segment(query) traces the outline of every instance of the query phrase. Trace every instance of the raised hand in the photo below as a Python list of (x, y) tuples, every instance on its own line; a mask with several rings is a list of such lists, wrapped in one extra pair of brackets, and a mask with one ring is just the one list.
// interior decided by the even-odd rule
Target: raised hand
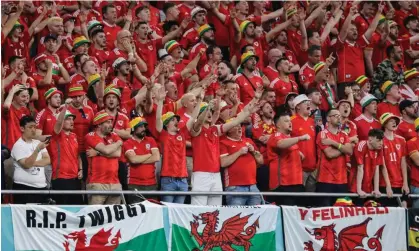
[(158, 101), (163, 101), (165, 99), (167, 92), (168, 91), (165, 91), (164, 87), (160, 87), (162, 88), (159, 88), (155, 96), (155, 99)]
[[(54, 54), (51, 55), (55, 58), (57, 64), (60, 64), (60, 59), (58, 55), (54, 53)], [(63, 38), (63, 41), (67, 41), (67, 38)]]
[(354, 16), (358, 11), (358, 9), (356, 5), (355, 6), (353, 5), (350, 9), (349, 14), (350, 16)]
[(189, 16), (188, 16), (183, 20), (182, 21), (180, 26), (185, 30), (190, 22), (191, 21), (191, 17)]
[(109, 73), (109, 68), (107, 68), (107, 64), (105, 63), (104, 63), (101, 68), (100, 77), (101, 81), (105, 81), (105, 80), (107, 77)]
[(336, 58), (334, 57), (333, 56), (333, 51), (326, 60), (326, 64), (329, 66), (331, 66), (332, 65)]
[(264, 87), (261, 85), (257, 87), (255, 93), (255, 97), (256, 99), (260, 99), (261, 98), (264, 91)]
[(86, 23), (87, 19), (87, 13), (86, 13), (82, 11), (81, 11), (79, 15), (78, 16), (79, 19), (81, 23)]
[(306, 17), (306, 13), (304, 9), (305, 8), (299, 8), (297, 13), (298, 17), (298, 18), (300, 21), (304, 21)]
[(48, 68), (51, 68), (52, 66), (52, 61), (50, 59), (46, 59), (45, 61)]

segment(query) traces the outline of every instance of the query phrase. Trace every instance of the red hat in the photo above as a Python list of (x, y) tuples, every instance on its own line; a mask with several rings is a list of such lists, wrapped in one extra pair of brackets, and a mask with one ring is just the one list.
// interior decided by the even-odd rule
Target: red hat
[(93, 120), (93, 125), (98, 125), (103, 123), (109, 120), (113, 120), (114, 118), (106, 112), (105, 111), (102, 111), (98, 112), (95, 116)]
[(48, 58), (46, 54), (43, 53), (38, 55), (34, 58), (34, 61), (35, 65), (36, 65), (44, 61)]
[(77, 83), (75, 84), (70, 85), (68, 93), (68, 97), (73, 97), (85, 95), (87, 93), (84, 90), (82, 85)]
[(54, 88), (51, 88), (45, 92), (44, 96), (45, 98), (45, 100), (47, 100), (56, 94), (60, 94), (61, 98), (63, 98), (63, 93), (59, 90), (57, 88), (53, 87)]

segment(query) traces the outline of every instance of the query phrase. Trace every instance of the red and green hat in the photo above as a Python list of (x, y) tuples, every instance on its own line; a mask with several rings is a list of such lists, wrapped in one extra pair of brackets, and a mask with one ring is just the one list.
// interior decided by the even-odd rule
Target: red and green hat
[(381, 87), (380, 89), (381, 91), (384, 95), (387, 94), (387, 93), (392, 87), (395, 83), (393, 81), (387, 80), (389, 81), (384, 82)]
[(417, 68), (412, 68), (414, 69), (411, 69), (407, 71), (404, 72), (404, 78), (406, 82), (410, 80), (419, 76), (419, 72), (415, 69)]
[(68, 95), (69, 97), (73, 97), (85, 95), (87, 93), (84, 90), (82, 85), (80, 84), (72, 84), (72, 86), (71, 84), (69, 88)]
[(117, 96), (120, 101), (121, 97), (121, 91), (117, 88), (115, 88), (115, 85), (111, 85), (107, 87), (106, 87), (104, 91), (104, 99), (106, 99), (106, 96), (110, 94), (113, 94)]
[(106, 112), (105, 111), (102, 111), (98, 112), (95, 116), (93, 120), (93, 125), (98, 125), (103, 123), (109, 120), (113, 120), (114, 118)]
[(358, 77), (355, 81), (360, 87), (362, 87), (370, 80), (364, 75), (362, 75)]
[(206, 32), (210, 30), (213, 30), (213, 27), (209, 26), (211, 25), (205, 24), (201, 26), (198, 29), (198, 33), (201, 38), (204, 34)]
[(52, 88), (51, 88), (44, 94), (45, 100), (47, 100), (57, 93), (60, 94), (61, 98), (63, 98), (63, 93), (56, 88), (54, 87)]
[(245, 64), (249, 59), (253, 57), (256, 58), (256, 61), (259, 61), (259, 57), (252, 52), (253, 51), (249, 51), (244, 53), (241, 55), (241, 65)]
[(89, 44), (90, 46), (90, 43), (85, 36), (78, 36), (80, 37), (76, 37), (73, 42), (73, 46), (72, 51), (74, 52), (75, 48), (76, 49), (84, 44)]
[(180, 47), (180, 45), (177, 41), (173, 40), (168, 41), (165, 45), (164, 48), (169, 54), (175, 49), (179, 47)]
[(315, 75), (316, 75), (327, 65), (323, 62), (321, 62), (317, 63), (314, 67)]
[(251, 24), (251, 23), (255, 23), (252, 21), (246, 20), (242, 22), (239, 27), (240, 32), (244, 32), (246, 30), (247, 26)]
[(65, 115), (64, 119), (65, 117), (65, 119), (69, 117), (73, 117), (73, 119), (76, 119), (76, 115), (72, 114), (69, 110), (66, 110)]
[(287, 10), (286, 13), (286, 18), (289, 19), (295, 14), (297, 13), (297, 8), (294, 6), (293, 6)]
[(24, 27), (19, 21), (16, 21), (14, 25), (13, 26), (12, 30), (13, 30), (20, 27), (23, 31)]

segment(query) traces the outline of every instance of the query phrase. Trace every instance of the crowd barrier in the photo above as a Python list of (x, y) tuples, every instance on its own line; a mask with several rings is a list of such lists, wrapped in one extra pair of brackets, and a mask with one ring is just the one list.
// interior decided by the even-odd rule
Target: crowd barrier
[(310, 208), (265, 205), (257, 206), (196, 206), (166, 203), (161, 205), (147, 202), (126, 205), (62, 206), (40, 205), (2, 205), (2, 250), (44, 250), (48, 251), (65, 250), (89, 250), (93, 251), (122, 250), (126, 251), (133, 250), (173, 250), (177, 251), (218, 250), (255, 250), (318, 251), (322, 250), (333, 251), (367, 250), (386, 251), (419, 251), (419, 209), (412, 209), (377, 207), (340, 207)]

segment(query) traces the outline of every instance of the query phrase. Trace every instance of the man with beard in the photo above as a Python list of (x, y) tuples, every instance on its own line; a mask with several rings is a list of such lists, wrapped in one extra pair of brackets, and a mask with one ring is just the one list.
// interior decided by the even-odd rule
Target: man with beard
[(126, 60), (122, 57), (120, 57), (115, 60), (112, 64), (113, 69), (116, 76), (111, 82), (117, 89), (121, 90), (121, 99), (125, 101), (126, 101), (130, 100), (131, 96), (131, 94), (134, 88), (133, 87), (129, 80), (127, 79), (130, 73), (131, 67), (128, 61)]
[(245, 106), (252, 100), (255, 95), (255, 90), (262, 86), (263, 86), (263, 81), (261, 77), (255, 75), (254, 70), (255, 72), (257, 62), (260, 58), (250, 51), (245, 53), (241, 57), (241, 66), (244, 71), (236, 76), (236, 82), (239, 86), (240, 92), (240, 99)]
[[(297, 60), (297, 58), (294, 52), (290, 50), (289, 51), (288, 42), (287, 31), (281, 30), (275, 41), (275, 48), (280, 50), (282, 53), (283, 57), (287, 58), (290, 63), (291, 67), (291, 72), (295, 73), (299, 71), (300, 70), (300, 66)], [(275, 62), (273, 62), (272, 66), (275, 70), (276, 59)]]
[(320, 62), (314, 66), (315, 78), (313, 86), (315, 86), (320, 93), (321, 93), (322, 99), (320, 106), (320, 110), (324, 113), (333, 108), (335, 108), (335, 104), (338, 99), (335, 90), (335, 83), (331, 81), (332, 75), (330, 69), (330, 67), (335, 59), (331, 56), (324, 62)]
[[(179, 121), (180, 117), (172, 112), (168, 112), (162, 115), (163, 109), (163, 104), (166, 94), (165, 88), (161, 87), (156, 94), (155, 98), (157, 102), (156, 119), (156, 129), (159, 134), (159, 139), (161, 146), (163, 158), (162, 161), (161, 174), (161, 191), (188, 191), (188, 185), (187, 180), (188, 174), (186, 166), (186, 136), (192, 128), (201, 107), (197, 104), (194, 109), (191, 117), (183, 128), (179, 128)], [(179, 203), (183, 204), (186, 196), (178, 196), (166, 195), (161, 198), (162, 201), (173, 203)], [(203, 98), (200, 94), (197, 99), (197, 103), (201, 103)]]
[(372, 94), (368, 94), (362, 98), (360, 102), (362, 109), (362, 114), (355, 119), (354, 122), (355, 123), (357, 127), (358, 137), (360, 141), (366, 140), (368, 139), (369, 131), (372, 129), (380, 129), (381, 125), (377, 119), (375, 118), (377, 113), (377, 103), (378, 101), (375, 96), (371, 95)]
[[(316, 192), (327, 193), (346, 193), (348, 189), (347, 184), (348, 183), (347, 176), (347, 170), (346, 166), (347, 162), (347, 155), (352, 155), (353, 147), (346, 132), (340, 130), (341, 122), (341, 115), (338, 109), (331, 109), (327, 114), (327, 128), (317, 135), (316, 143), (318, 148), (319, 159), (317, 163), (318, 173), (316, 188)], [(332, 206), (334, 202), (332, 197), (325, 197), (320, 206)]]
[(59, 113), (59, 109), (63, 100), (63, 93), (54, 87), (46, 91), (44, 95), (47, 105), (47, 106), (39, 112), (36, 118), (37, 130), (37, 134), (41, 141), (45, 141), (45, 137), (48, 135), (52, 135), (56, 121), (56, 117), (57, 117)]
[(404, 82), (405, 83), (400, 86), (400, 92), (401, 96), (403, 99), (407, 99), (413, 101), (419, 101), (418, 99), (419, 93), (419, 72), (414, 68), (409, 70), (404, 72)]
[(82, 85), (84, 91), (87, 91), (88, 87), (88, 84), (87, 79), (86, 79), (82, 70), (82, 66), (88, 59), (89, 61), (89, 55), (85, 54), (79, 54), (74, 56), (74, 66), (76, 70), (74, 74), (70, 76), (70, 85), (78, 84)]
[[(76, 116), (67, 110), (72, 102), (71, 98), (67, 99), (60, 113), (55, 124), (51, 139), (51, 147), (50, 154), (52, 169), (52, 189), (57, 190), (81, 190), (81, 181), (83, 173), (82, 163), (78, 154), (78, 146), (77, 135), (72, 132), (74, 129), (74, 121)], [(81, 203), (81, 195), (68, 195), (66, 196), (58, 195), (53, 197), (58, 205), (76, 205)]]
[[(211, 102), (209, 106), (203, 102), (200, 107), (201, 112), (197, 120), (190, 129), (192, 140), (193, 162), (192, 187), (192, 191), (200, 191), (205, 192), (218, 191), (222, 191), (222, 185), (220, 171), (220, 151), (219, 138), (226, 132), (232, 128), (238, 126), (253, 113), (259, 109), (257, 103), (260, 99), (264, 89), (260, 86), (256, 91), (254, 97), (244, 109), (239, 113), (235, 119), (220, 125), (214, 125), (217, 119), (219, 112), (219, 105), (215, 104), (220, 101)], [(222, 205), (222, 196), (192, 196), (190, 204), (203, 206), (208, 205)]]
[[(393, 192), (399, 194), (409, 194), (408, 177), (407, 173), (406, 150), (406, 142), (404, 138), (394, 133), (395, 132), (400, 121), (399, 117), (390, 113), (384, 113), (380, 118), (380, 122), (384, 130), (383, 150), (384, 158), (383, 176), (380, 175), (380, 182), (379, 184), (381, 193), (387, 193), (388, 198), (392, 197)], [(382, 204), (385, 206), (398, 206), (397, 199), (383, 199)]]
[[(88, 54), (88, 51), (90, 43), (87, 39), (87, 38), (83, 36), (79, 36), (74, 39), (72, 49), (73, 55), (69, 57), (64, 60), (64, 66), (67, 71), (71, 74), (75, 74), (76, 70), (74, 59), (76, 55), (83, 54)], [(90, 58), (95, 60), (97, 64), (97, 59), (93, 57)]]
[[(263, 155), (258, 151), (254, 142), (248, 138), (243, 138), (242, 128), (240, 124), (238, 124), (226, 131), (226, 137), (220, 141), (220, 163), (222, 168), (224, 168), (224, 179), (225, 191), (230, 192), (260, 192), (256, 184), (256, 176), (258, 167), (263, 164)], [(227, 206), (236, 206), (240, 205), (245, 206), (261, 205), (261, 195), (240, 196), (228, 195), (226, 197)]]
[(195, 26), (185, 31), (179, 43), (185, 51), (189, 51), (189, 49), (195, 45), (199, 40), (199, 37), (198, 28), (207, 23), (206, 17), (207, 13), (208, 12), (204, 9), (198, 6), (196, 6), (190, 13), (190, 15)]
[[(45, 39), (49, 36), (54, 36), (57, 38), (64, 35), (64, 23), (62, 18), (57, 16), (56, 16), (45, 19), (47, 20), (46, 26), (47, 24), (48, 33), (43, 35), (39, 40), (37, 51), (39, 53), (43, 53), (47, 48), (46, 49)], [(60, 50), (62, 48), (56, 48), (56, 51)], [(40, 27), (46, 27), (41, 24)], [(41, 22), (44, 23), (45, 21)], [(58, 46), (61, 47), (61, 46), (62, 45)], [(63, 47), (65, 47), (64, 44)]]
[(315, 121), (310, 117), (311, 107), (311, 100), (304, 94), (296, 96), (293, 100), (293, 105), (295, 108), (296, 114), (291, 117), (292, 129), (291, 133), (291, 137), (297, 137), (305, 135), (310, 136), (307, 140), (298, 142), (298, 147), (300, 151), (304, 157), (304, 162), (302, 163), (303, 173), (304, 178), (303, 183), (307, 192), (314, 192), (316, 184), (316, 140)]
[(257, 169), (257, 180), (258, 188), (262, 191), (269, 191), (269, 165), (267, 153), (267, 143), (269, 139), (276, 131), (276, 127), (274, 121), (275, 112), (274, 111), (271, 103), (265, 100), (261, 106), (261, 108), (258, 113), (260, 119), (257, 123), (253, 123), (252, 130), (252, 137), (257, 147), (262, 155), (264, 160), (264, 164)]
[(87, 178), (88, 169), (87, 171), (88, 165), (86, 153), (85, 139), (85, 135), (88, 134), (92, 125), (94, 116), (94, 112), (92, 108), (84, 104), (84, 99), (86, 99), (85, 92), (81, 84), (73, 84), (69, 86), (68, 97), (72, 100), (71, 105), (67, 106), (67, 110), (72, 114), (75, 115), (74, 124), (74, 128), (73, 132), (76, 134), (77, 138), (79, 154), (81, 161), (83, 172), (82, 178), (85, 182)]
[[(409, 31), (401, 37), (403, 39), (407, 38), (411, 39), (418, 36), (419, 32), (419, 20), (417, 15), (413, 15), (406, 17), (403, 21), (403, 23), (404, 27)], [(418, 58), (419, 43), (415, 38), (416, 42), (411, 44), (413, 45), (409, 49), (405, 48), (405, 64), (408, 68), (412, 67), (414, 60)]]
[[(101, 111), (94, 116), (93, 125), (96, 127), (94, 131), (89, 133), (85, 137), (86, 146), (88, 150), (87, 155), (89, 159), (89, 171), (86, 188), (87, 190), (106, 191), (121, 191), (122, 188), (118, 178), (118, 161), (121, 155), (121, 148), (123, 144), (121, 138), (113, 131), (113, 117), (104, 111)], [(120, 195), (88, 195), (88, 201), (89, 205), (115, 204), (119, 204), (121, 200)], [(88, 153), (93, 151), (96, 153), (92, 155)]]
[(216, 73), (218, 82), (212, 82), (208, 87), (206, 91), (206, 96), (210, 96), (215, 97), (216, 94), (219, 89), (223, 87), (225, 83), (224, 82), (233, 78), (234, 69), (230, 62), (224, 60), (220, 62), (219, 62), (217, 66)]
[(355, 123), (349, 119), (349, 115), (351, 114), (351, 103), (347, 100), (340, 100), (337, 104), (337, 108), (339, 111), (341, 115), (340, 130), (348, 135), (349, 141), (350, 143), (357, 144), (358, 142), (357, 127)]
[(417, 101), (406, 100), (402, 100), (399, 105), (399, 109), (401, 114), (401, 121), (397, 129), (396, 134), (402, 136), (406, 141), (406, 142), (415, 137), (416, 137), (415, 127), (414, 122), (417, 117), (418, 106)]
[[(156, 141), (151, 137), (146, 136), (147, 134), (147, 123), (143, 117), (137, 117), (130, 121), (130, 125), (132, 137), (123, 143), (123, 151), (129, 165), (128, 189), (132, 191), (154, 191), (158, 190), (155, 173), (155, 163), (160, 161), (160, 153)], [(142, 201), (141, 197), (134, 195), (129, 195), (129, 199), (130, 203), (137, 203)]]
[(399, 85), (403, 83), (404, 77), (403, 75), (404, 67), (401, 62), (403, 52), (401, 46), (397, 45), (390, 45), (386, 50), (387, 56), (388, 58), (379, 64), (374, 72), (372, 80), (373, 87), (372, 90), (374, 91), (378, 88), (386, 81), (391, 81)]
[[(66, 84), (70, 82), (70, 77), (65, 69), (60, 62), (59, 67), (59, 71), (62, 73), (63, 77), (60, 77), (57, 72), (53, 70), (53, 61), (50, 60), (46, 54), (41, 54), (34, 58), (34, 62), (36, 66), (36, 72), (32, 74), (32, 78), (34, 79), (37, 85), (38, 93), (39, 97), (35, 107), (39, 110), (43, 110), (46, 106), (46, 101), (44, 97), (46, 91), (53, 87), (57, 85), (61, 85)], [(54, 60), (59, 60), (58, 56), (55, 53), (56, 59)]]
[(275, 67), (277, 70), (279, 74), (277, 78), (272, 81), (269, 86), (270, 89), (275, 91), (276, 99), (276, 106), (279, 106), (285, 104), (285, 100), (288, 93), (293, 92), (298, 93), (298, 86), (296, 82), (290, 79), (291, 70), (291, 66), (289, 62), (286, 58), (281, 58), (277, 60)]
[(103, 29), (96, 29), (91, 33), (90, 40), (91, 40), (92, 44), (89, 48), (89, 54), (98, 59), (98, 60), (101, 65), (106, 62), (109, 54), (109, 50), (107, 50), (107, 42), (108, 40), (105, 33)]
[(344, 97), (344, 91), (346, 86), (345, 82), (349, 82), (354, 81), (358, 76), (365, 75), (364, 56), (363, 50), (368, 44), (370, 39), (378, 24), (384, 5), (380, 3), (376, 16), (363, 35), (357, 32), (357, 27), (353, 24), (351, 22), (357, 11), (357, 6), (352, 6), (348, 15), (344, 23), (341, 28), (336, 45), (336, 52), (339, 59), (338, 64), (338, 77), (337, 75), (338, 83), (338, 97)]
[(314, 83), (315, 75), (314, 66), (318, 63), (319, 63), (322, 56), (321, 46), (313, 45), (308, 49), (308, 61), (300, 68), (299, 75), (300, 83), (305, 89), (306, 90), (310, 87), (315, 87), (310, 84)]
[[(194, 59), (199, 52), (203, 49), (206, 51), (207, 47), (211, 45), (215, 45), (214, 32), (214, 28), (207, 24), (204, 24), (198, 28), (198, 32), (200, 37), (200, 42), (199, 42), (192, 47), (189, 54), (189, 58), (190, 60)], [(198, 70), (202, 68), (208, 61), (206, 54), (203, 54), (200, 59), (198, 63)]]
[(399, 101), (401, 97), (398, 85), (391, 81), (385, 81), (382, 85), (380, 89), (381, 91), (384, 95), (385, 99), (377, 105), (377, 118), (381, 117), (381, 115), (388, 112), (393, 114), (397, 116), (400, 116), (399, 103)]
[[(13, 159), (14, 170), (13, 179), (13, 190), (46, 190), (47, 186), (44, 168), (51, 163), (49, 154), (45, 148), (49, 145), (49, 140), (44, 142), (36, 141), (36, 123), (32, 116), (25, 116), (20, 119), (20, 128), (22, 135), (13, 146), (11, 152), (11, 156)], [(14, 203), (18, 204), (35, 203), (46, 203), (45, 195), (41, 194), (25, 194), (17, 195), (14, 195)]]
[(200, 69), (199, 75), (200, 79), (204, 79), (208, 74), (216, 74), (217, 69), (217, 65), (221, 62), (222, 58), (222, 54), (221, 50), (218, 46), (212, 45), (210, 45), (207, 49), (205, 53), (208, 60), (206, 64)]
[[(298, 142), (311, 139), (309, 135), (305, 135), (296, 137), (291, 137), (290, 135), (292, 131), (292, 124), (290, 116), (285, 111), (275, 115), (274, 121), (278, 131), (270, 137), (267, 143), (267, 152), (270, 169), (270, 174), (269, 189), (278, 192), (304, 192), (302, 162), (304, 158), (298, 147)], [(273, 197), (272, 200), (278, 205), (297, 205), (304, 204), (296, 197), (287, 196), (285, 197)]]

